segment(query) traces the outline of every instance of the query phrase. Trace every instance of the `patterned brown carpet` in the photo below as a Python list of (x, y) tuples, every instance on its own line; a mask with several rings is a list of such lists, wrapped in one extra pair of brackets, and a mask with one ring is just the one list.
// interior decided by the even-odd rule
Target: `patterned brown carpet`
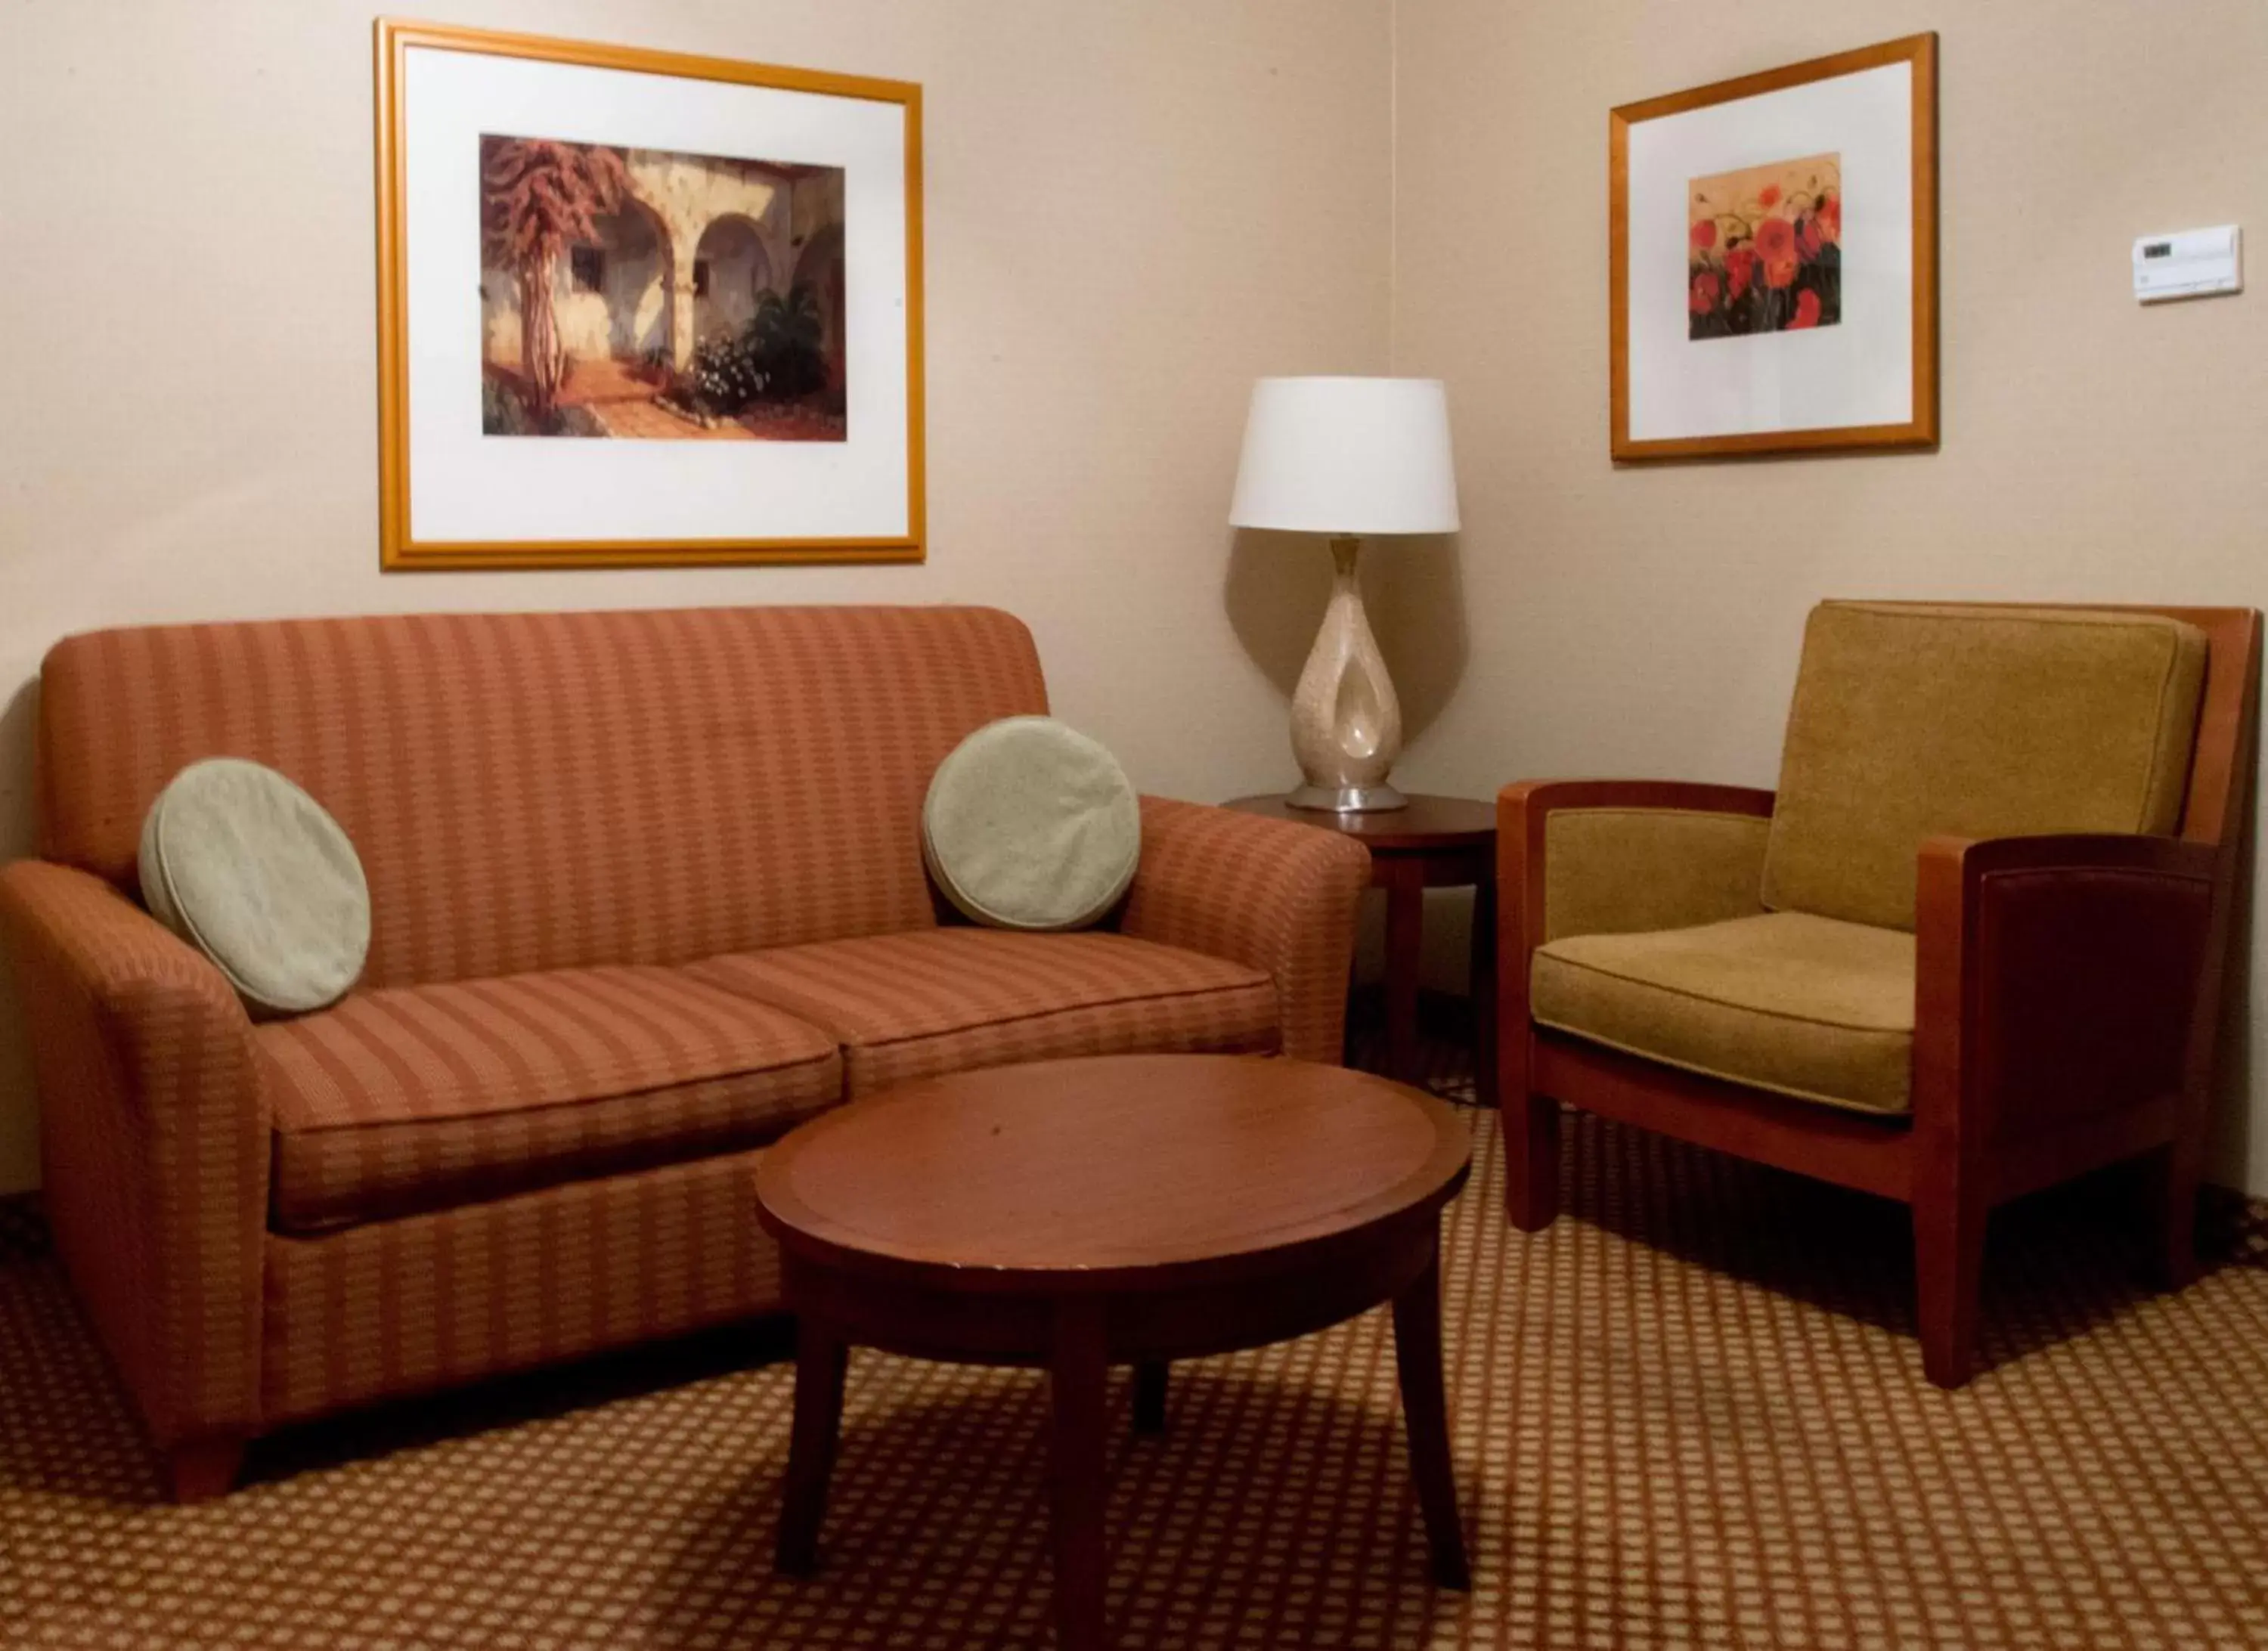
[[(1314, 1338), (1179, 1369), (1166, 1436), (1117, 1445), (1113, 1495), (1115, 1627), (1123, 1647), (2104, 1646), (2268, 1645), (2268, 1265), (2258, 1233), (2222, 1223), (2218, 1265), (2177, 1298), (2139, 1290), (2126, 1189), (2112, 1179), (2020, 1205), (1996, 1227), (1988, 1280), (1988, 1373), (1957, 1396), (1926, 1387), (1911, 1334), (1905, 1220), (1898, 1209), (1584, 1121), (1571, 1124), (1570, 1217), (1534, 1240), (1503, 1223), (1493, 1116), (1474, 1113), (1481, 1166), (1452, 1216), (1447, 1275), (1449, 1374), (1476, 1586), (1462, 1598), (1430, 1590), (1395, 1408), (1389, 1327), (1377, 1313)], [(251, 1486), (215, 1506), (159, 1506), (154, 1471), (51, 1261), (0, 1264), (0, 1646), (15, 1647), (908, 1648), (1048, 1645), (1042, 1380), (857, 1354), (821, 1576), (803, 1584), (773, 1579), (766, 1561), (792, 1392), (777, 1330), (704, 1342), (306, 1430), (261, 1448)]]

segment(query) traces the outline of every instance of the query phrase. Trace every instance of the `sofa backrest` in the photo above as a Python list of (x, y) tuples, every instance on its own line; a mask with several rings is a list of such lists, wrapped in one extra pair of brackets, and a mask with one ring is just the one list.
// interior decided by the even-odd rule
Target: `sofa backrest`
[(1022, 623), (994, 609), (942, 608), (784, 608), (328, 619), (109, 630), (67, 638), (43, 665), (40, 715), (40, 851), (132, 889), (141, 823), (154, 794), (188, 762), (218, 754), (266, 762), (301, 783), (339, 819), (363, 858), (373, 903), (367, 985), (429, 982), (610, 962), (666, 962), (743, 949), (928, 926), (936, 921), (919, 852), (919, 810), (933, 767), (964, 735), (992, 719), (1047, 710), (1039, 660)]
[(2147, 612), (1828, 601), (1810, 615), (1786, 737), (1762, 887), (1765, 905), (1889, 927), (1914, 927), (1918, 849), (1926, 837), (1941, 833), (1977, 837), (2062, 832), (2173, 833), (2181, 822), (2207, 652), (2205, 632), (2172, 616)]

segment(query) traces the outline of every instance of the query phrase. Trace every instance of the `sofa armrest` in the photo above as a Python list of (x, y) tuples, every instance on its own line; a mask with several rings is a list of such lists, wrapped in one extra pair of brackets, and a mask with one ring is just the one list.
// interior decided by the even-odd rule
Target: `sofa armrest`
[(1126, 934), (1234, 961), (1269, 973), (1277, 985), (1285, 1054), (1336, 1065), (1342, 1059), (1345, 1005), (1359, 902), (1369, 879), (1369, 852), (1351, 838), (1306, 825), (1190, 803), (1144, 797), (1139, 867), (1119, 924)]
[(1517, 949), (1502, 954), (1503, 962), (1521, 965), (1537, 945), (1571, 934), (1625, 932), (1686, 926), (1760, 912), (1763, 865), (1774, 793), (1742, 787), (1656, 781), (1529, 781), (1506, 786), (1498, 794), (1499, 931)]
[(247, 1013), (215, 966), (104, 881), (72, 867), (24, 859), (0, 868), (0, 917), (27, 1021), (42, 1113), (43, 1198), (61, 1253), (94, 1323), (161, 1446), (251, 1431), (259, 1418), (263, 1249), (270, 1149), (269, 1119)]
[[(2043, 1142), (2042, 1169), (2075, 1173), (2060, 1157), (2096, 1157), (2140, 1112), (2150, 1115), (2142, 1132), (2165, 1139), (2187, 1098), (2200, 1097), (2209, 1086), (2220, 971), (2211, 967), (2220, 851), (2213, 845), (2166, 837), (2079, 834), (1977, 839), (1938, 836), (1924, 842), (1918, 859), (1915, 1120), (1942, 1169), (1984, 1146)], [(1998, 1199), (2029, 1189), (2014, 1185), (1993, 1190)]]

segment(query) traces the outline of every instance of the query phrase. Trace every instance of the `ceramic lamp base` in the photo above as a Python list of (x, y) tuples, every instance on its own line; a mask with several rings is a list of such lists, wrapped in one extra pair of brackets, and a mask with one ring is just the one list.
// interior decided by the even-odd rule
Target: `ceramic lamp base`
[(1365, 614), (1358, 573), (1359, 541), (1343, 536), (1331, 542), (1335, 566), (1334, 589), (1314, 647), (1293, 695), (1291, 726), (1293, 751), (1305, 782), (1289, 799), (1294, 807), (1343, 813), (1381, 811), (1403, 807), (1405, 799), (1388, 783), (1402, 740), (1401, 717), (1395, 693)]
[(1344, 813), (1386, 812), (1407, 807), (1407, 797), (1389, 785), (1332, 787), (1305, 784), (1289, 793), (1285, 800), (1289, 807), (1309, 810)]

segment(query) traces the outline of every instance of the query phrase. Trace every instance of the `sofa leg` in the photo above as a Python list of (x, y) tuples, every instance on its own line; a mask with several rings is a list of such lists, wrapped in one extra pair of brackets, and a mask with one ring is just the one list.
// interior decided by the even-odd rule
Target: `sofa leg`
[(2196, 1153), (2184, 1151), (2182, 1142), (2174, 1142), (2153, 1154), (2146, 1166), (2153, 1233), (2149, 1253), (2152, 1279), (2161, 1288), (2176, 1291), (2192, 1282), (2197, 1274), (2195, 1234), (2200, 1170)]
[(1510, 1221), (1518, 1229), (1533, 1233), (1549, 1226), (1559, 1212), (1559, 1110), (1557, 1102), (1523, 1088), (1506, 1095), (1499, 1104), (1506, 1165), (1506, 1202)]
[(186, 1505), (211, 1500), (225, 1494), (234, 1487), (243, 1464), (248, 1441), (241, 1437), (225, 1436), (188, 1441), (171, 1447), (165, 1453), (167, 1491), (175, 1504)]
[(1918, 1202), (1913, 1205), (1918, 1315), (1926, 1380), (1940, 1389), (1959, 1389), (1970, 1380), (1974, 1368), (1987, 1212), (1955, 1194)]

